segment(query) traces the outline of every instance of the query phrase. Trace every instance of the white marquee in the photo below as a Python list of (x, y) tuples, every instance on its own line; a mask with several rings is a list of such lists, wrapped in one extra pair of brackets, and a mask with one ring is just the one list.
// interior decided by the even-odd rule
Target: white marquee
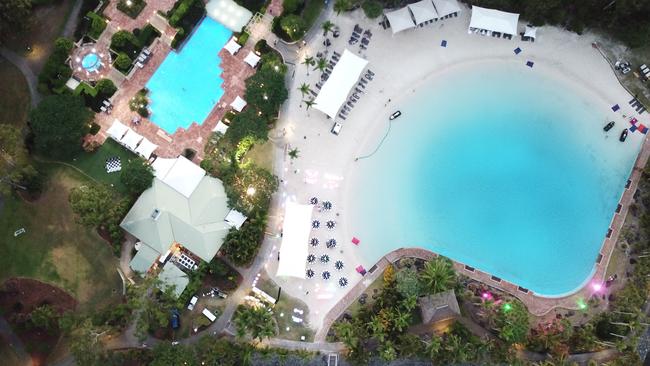
[(308, 241), (311, 228), (311, 221), (314, 205), (303, 205), (286, 200), (280, 253), (280, 259), (276, 275), (283, 276), (294, 277), (304, 279), (306, 275), (306, 261), (308, 253)]
[(323, 86), (320, 92), (314, 101), (314, 108), (319, 110), (325, 113), (332, 118), (335, 118), (341, 106), (345, 101), (350, 90), (356, 83), (367, 64), (368, 61), (345, 49), (339, 61), (334, 68), (330, 76)]
[(484, 8), (476, 6), (473, 6), (469, 28), (476, 28), (513, 35), (517, 35), (517, 29), (519, 14), (505, 12), (497, 10)]
[(407, 6), (403, 8), (390, 12), (386, 12), (385, 15), (387, 17), (391, 27), (393, 34), (397, 33), (404, 30), (412, 28), (416, 26), (411, 16), (411, 12), (409, 10)]

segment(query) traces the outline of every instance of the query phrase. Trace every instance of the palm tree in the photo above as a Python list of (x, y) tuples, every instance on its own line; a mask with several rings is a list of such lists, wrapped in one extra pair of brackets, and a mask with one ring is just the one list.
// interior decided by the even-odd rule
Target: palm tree
[(421, 275), (421, 279), (423, 283), (423, 288), (431, 294), (442, 292), (454, 287), (456, 283), (456, 277), (450, 260), (443, 257), (438, 257), (426, 263), (425, 267)]
[(373, 315), (367, 325), (371, 332), (372, 336), (376, 338), (381, 342), (384, 340), (386, 334), (385, 333), (385, 327), (383, 321), (380, 316), (374, 315)]
[(309, 117), (309, 109), (314, 105), (316, 104), (313, 98), (309, 100), (303, 100), (306, 106), (306, 110)]
[(409, 326), (411, 319), (411, 313), (409, 312), (404, 312), (397, 310), (393, 315), (393, 320), (394, 328), (401, 332)]
[(349, 321), (345, 321), (338, 323), (334, 326), (334, 330), (339, 339), (349, 348), (351, 349), (355, 349), (360, 339), (356, 335), (354, 326)]
[(288, 154), (291, 159), (295, 159), (299, 157), (299, 150), (296, 148), (289, 150)]
[(303, 61), (302, 64), (305, 64), (307, 67), (307, 75), (309, 75), (309, 68), (315, 64), (315, 62), (314, 58), (310, 56), (306, 56)]
[(302, 94), (303, 97), (309, 93), (310, 91), (310, 85), (306, 83), (302, 83), (298, 89)]
[(333, 29), (335, 25), (335, 24), (328, 20), (324, 22), (323, 22), (321, 26), (323, 30), (323, 36), (326, 36), (329, 31), (330, 33)]
[(314, 70), (318, 70), (322, 72), (327, 68), (327, 60), (324, 58), (319, 58), (316, 63)]
[(439, 337), (434, 334), (432, 337), (431, 341), (427, 344), (426, 348), (426, 352), (430, 359), (432, 360), (436, 359), (441, 349), (441, 341), (440, 337)]
[(335, 12), (336, 12), (338, 16), (341, 12), (346, 11), (351, 7), (351, 3), (350, 0), (336, 0), (333, 8)]

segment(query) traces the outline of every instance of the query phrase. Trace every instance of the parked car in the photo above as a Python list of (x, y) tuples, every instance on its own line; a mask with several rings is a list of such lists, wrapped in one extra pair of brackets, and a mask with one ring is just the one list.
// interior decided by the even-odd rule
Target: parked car
[(178, 329), (180, 326), (180, 315), (177, 309), (173, 309), (172, 312), (171, 323), (172, 329)]
[(190, 301), (188, 305), (187, 309), (191, 311), (192, 310), (193, 310), (198, 300), (198, 298), (197, 296), (193, 296)]

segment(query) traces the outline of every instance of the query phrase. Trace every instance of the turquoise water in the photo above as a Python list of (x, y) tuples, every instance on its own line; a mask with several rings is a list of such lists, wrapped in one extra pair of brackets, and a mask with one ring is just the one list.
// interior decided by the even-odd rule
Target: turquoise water
[(232, 35), (231, 31), (209, 17), (205, 17), (196, 28), (179, 52), (171, 51), (166, 58), (145, 86), (149, 89), (150, 107), (152, 111), (151, 120), (168, 133), (173, 134), (179, 127), (188, 128), (193, 122), (202, 123), (219, 100), (223, 94), (219, 53)]
[[(620, 118), (608, 135), (601, 130), (607, 119), (615, 116), (603, 113), (602, 104), (578, 96), (570, 86), (544, 76), (541, 71), (506, 63), (490, 63), (456, 70), (434, 78), (407, 97), (407, 102), (398, 106), (403, 114), (393, 125), (387, 139), (375, 155), (355, 163), (348, 192), (350, 232), (361, 239), (360, 249), (368, 267), (387, 252), (402, 247), (422, 247), (492, 274), (543, 295), (556, 296), (577, 289), (590, 275), (640, 146), (639, 134), (630, 134), (626, 143), (619, 143), (618, 135), (626, 125)], [(374, 149), (380, 137), (369, 140), (361, 153), (368, 153)], [(376, 128), (384, 131), (388, 123), (383, 119), (376, 122)]]
[(98, 55), (95, 53), (88, 53), (83, 57), (82, 62), (82, 66), (85, 70), (90, 71), (94, 71), (98, 69), (100, 65), (100, 61)]

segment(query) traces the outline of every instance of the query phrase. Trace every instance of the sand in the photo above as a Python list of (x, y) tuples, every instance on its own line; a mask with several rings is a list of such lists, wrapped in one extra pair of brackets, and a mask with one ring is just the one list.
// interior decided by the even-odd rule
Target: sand
[[(540, 27), (537, 42), (522, 42), (518, 36), (508, 40), (466, 33), (470, 12), (466, 9), (457, 17), (392, 35), (390, 30), (383, 30), (376, 20), (368, 20), (360, 10), (335, 16), (330, 20), (341, 28), (341, 37), (329, 39), (334, 43), (329, 49), (341, 53), (345, 47), (369, 60), (368, 68), (376, 74), (346, 120), (339, 137), (329, 133), (333, 123), (321, 112), (312, 108), (308, 112), (302, 103), (303, 97), (297, 89), (303, 83), (309, 83), (313, 91), (321, 73), (301, 64), (295, 65), (295, 73), (289, 82), (290, 97), (284, 107), (274, 134), (285, 155), (277, 161), (276, 172), (282, 181), (280, 195), (306, 204), (311, 196), (334, 202), (334, 209), (330, 212), (314, 211), (314, 218), (324, 222), (331, 219), (338, 223), (334, 231), (321, 228), (312, 232), (322, 242), (313, 253), (328, 253), (333, 260), (340, 259), (346, 264), (344, 270), (336, 272), (331, 261), (327, 266), (317, 263), (311, 267), (317, 273), (313, 279), (278, 278), (274, 276), (277, 266), (277, 247), (270, 256), (266, 268), (273, 279), (288, 293), (303, 300), (310, 307), (309, 325), (316, 330), (320, 327), (327, 312), (362, 278), (354, 269), (359, 262), (359, 249), (349, 241), (355, 233), (346, 224), (346, 208), (353, 199), (345, 188), (350, 185), (348, 177), (355, 166), (354, 158), (371, 152), (385, 133), (388, 116), (423, 83), (435, 82), (435, 77), (451, 68), (478, 65), (485, 60), (521, 63), (523, 68), (528, 60), (535, 62), (531, 72), (543, 72), (549, 76), (571, 82), (576, 91), (597, 102), (604, 116), (617, 120), (619, 126), (623, 126), (623, 115), (630, 116), (633, 111), (627, 103), (632, 98), (620, 84), (609, 65), (592, 44), (597, 38), (592, 34), (578, 35), (553, 27)], [(359, 52), (358, 44), (350, 47), (347, 42), (355, 23), (374, 33), (368, 50)], [(300, 60), (324, 50), (322, 33), (309, 42), (301, 51)], [(331, 237), (339, 242), (335, 249), (326, 249), (323, 242)], [(627, 137), (640, 147), (643, 138), (638, 132)], [(293, 147), (299, 150), (299, 158), (291, 160), (285, 154)], [(319, 273), (326, 268), (333, 274), (329, 281), (322, 280)], [(337, 281), (341, 276), (350, 280), (346, 288), (340, 288)], [(614, 114), (609, 107), (618, 103), (623, 110)], [(524, 51), (517, 56), (513, 51), (517, 46)], [(440, 46), (442, 40), (447, 40), (447, 47)], [(284, 212), (280, 206), (276, 212)], [(519, 22), (522, 30), (525, 23)]]

